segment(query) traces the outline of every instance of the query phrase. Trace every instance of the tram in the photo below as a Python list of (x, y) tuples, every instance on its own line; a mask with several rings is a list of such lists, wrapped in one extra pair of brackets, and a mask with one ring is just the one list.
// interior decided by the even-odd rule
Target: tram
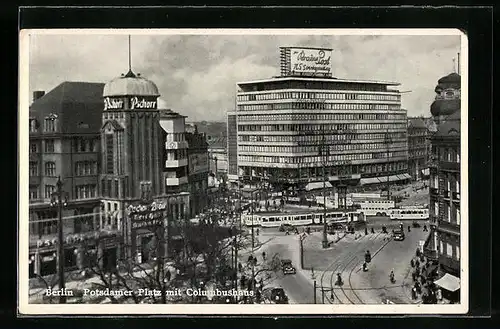
[[(323, 223), (323, 212), (294, 213), (296, 214), (276, 212), (277, 213), (266, 213), (246, 214), (242, 215), (242, 219), (246, 226), (274, 227), (278, 227), (284, 224), (295, 226), (303, 226)], [(326, 219), (327, 223), (340, 223), (355, 222), (364, 220), (363, 216), (357, 212), (330, 211), (326, 213)]]
[(362, 213), (366, 216), (387, 216), (390, 212), (391, 209), (395, 208), (395, 204), (394, 200), (389, 200), (378, 198), (374, 199), (368, 199), (357, 203), (359, 206), (358, 212)]
[(403, 208), (398, 208), (390, 209), (389, 214), (390, 219), (393, 220), (428, 220), (429, 218), (429, 211), (427, 208), (409, 207), (405, 207)]

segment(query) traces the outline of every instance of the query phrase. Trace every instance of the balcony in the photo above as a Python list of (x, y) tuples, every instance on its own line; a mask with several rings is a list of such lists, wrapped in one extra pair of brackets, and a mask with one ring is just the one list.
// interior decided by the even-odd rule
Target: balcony
[(188, 182), (188, 177), (186, 176), (178, 178), (166, 178), (166, 185), (169, 186), (176, 186), (189, 183)]
[(438, 223), (437, 230), (443, 232), (455, 235), (459, 235), (460, 233), (460, 225), (459, 225), (456, 223), (446, 221), (442, 220), (438, 220)]
[(445, 161), (441, 161), (439, 165), (441, 170), (459, 172), (460, 170), (460, 163), (454, 162)]
[(165, 148), (166, 150), (170, 150), (183, 149), (188, 148), (188, 144), (187, 141), (167, 141), (165, 144)]
[(184, 167), (188, 165), (188, 161), (187, 158), (183, 158), (185, 159), (173, 160), (166, 160), (165, 163), (165, 168), (177, 168)]

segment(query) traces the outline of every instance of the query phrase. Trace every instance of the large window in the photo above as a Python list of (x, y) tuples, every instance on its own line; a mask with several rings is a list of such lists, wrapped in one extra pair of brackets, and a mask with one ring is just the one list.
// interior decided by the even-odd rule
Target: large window
[(36, 153), (38, 152), (38, 148), (36, 143), (30, 143), (30, 153)]
[(45, 165), (45, 175), (48, 176), (56, 176), (56, 166), (54, 162), (46, 162)]
[(29, 121), (30, 123), (30, 132), (34, 133), (37, 132), (38, 128), (38, 125), (36, 119), (32, 118), (31, 117)]
[(46, 118), (44, 121), (44, 131), (47, 132), (55, 132), (56, 130), (56, 119), (50, 118)]
[(80, 185), (76, 187), (76, 191), (77, 199), (81, 199), (92, 198), (96, 196), (96, 185)]
[(29, 170), (30, 176), (38, 176), (38, 163), (36, 162), (30, 162), (29, 165)]
[(29, 190), (29, 199), (32, 200), (38, 199), (38, 187), (30, 187)]
[(80, 162), (76, 162), (75, 169), (75, 175), (78, 176), (95, 175), (97, 172), (97, 162), (93, 161), (82, 161)]
[(53, 185), (45, 185), (45, 198), (51, 198), (53, 193), (55, 192), (55, 186)]
[(111, 134), (107, 134), (105, 135), (106, 155), (106, 173), (111, 174), (115, 173), (114, 172), (114, 146), (113, 135)]
[(45, 139), (45, 152), (47, 153), (51, 153), (55, 152), (54, 142), (55, 141), (51, 139), (47, 139), (46, 141)]

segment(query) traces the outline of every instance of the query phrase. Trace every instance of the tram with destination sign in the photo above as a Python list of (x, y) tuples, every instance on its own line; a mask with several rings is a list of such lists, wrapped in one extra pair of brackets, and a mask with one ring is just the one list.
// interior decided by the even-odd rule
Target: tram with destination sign
[[(296, 213), (285, 213), (281, 212), (269, 213), (271, 212), (264, 213), (244, 214), (242, 216), (243, 223), (247, 226), (274, 227), (279, 227), (284, 224), (295, 226), (303, 226), (323, 223), (323, 219), (324, 213), (317, 211), (318, 212)], [(330, 211), (326, 213), (326, 219), (327, 223), (343, 223), (363, 221), (364, 220), (364, 216), (358, 212)]]

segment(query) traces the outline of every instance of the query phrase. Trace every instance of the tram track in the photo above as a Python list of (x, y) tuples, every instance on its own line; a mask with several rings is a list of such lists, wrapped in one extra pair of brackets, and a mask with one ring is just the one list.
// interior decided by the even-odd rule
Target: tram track
[[(331, 270), (330, 281), (330, 287), (328, 288), (332, 294), (333, 300), (327, 296), (324, 298), (330, 303), (334, 303), (336, 301), (341, 304), (361, 304), (364, 302), (356, 291), (365, 290), (374, 290), (372, 289), (355, 289), (352, 285), (351, 278), (354, 271), (364, 261), (359, 255), (366, 249), (371, 249), (381, 242), (378, 238), (383, 233), (379, 233), (375, 236), (369, 236), (369, 244), (364, 244), (355, 249), (354, 251), (349, 253), (343, 258), (332, 263), (322, 274), (321, 287), (324, 290), (323, 282), (324, 276), (327, 272)], [(338, 286), (334, 281), (334, 277), (339, 270), (340, 274), (348, 271), (347, 282), (347, 289), (342, 286)], [(372, 256), (372, 258), (378, 254), (391, 240), (390, 238), (386, 241), (382, 242), (382, 244)]]

